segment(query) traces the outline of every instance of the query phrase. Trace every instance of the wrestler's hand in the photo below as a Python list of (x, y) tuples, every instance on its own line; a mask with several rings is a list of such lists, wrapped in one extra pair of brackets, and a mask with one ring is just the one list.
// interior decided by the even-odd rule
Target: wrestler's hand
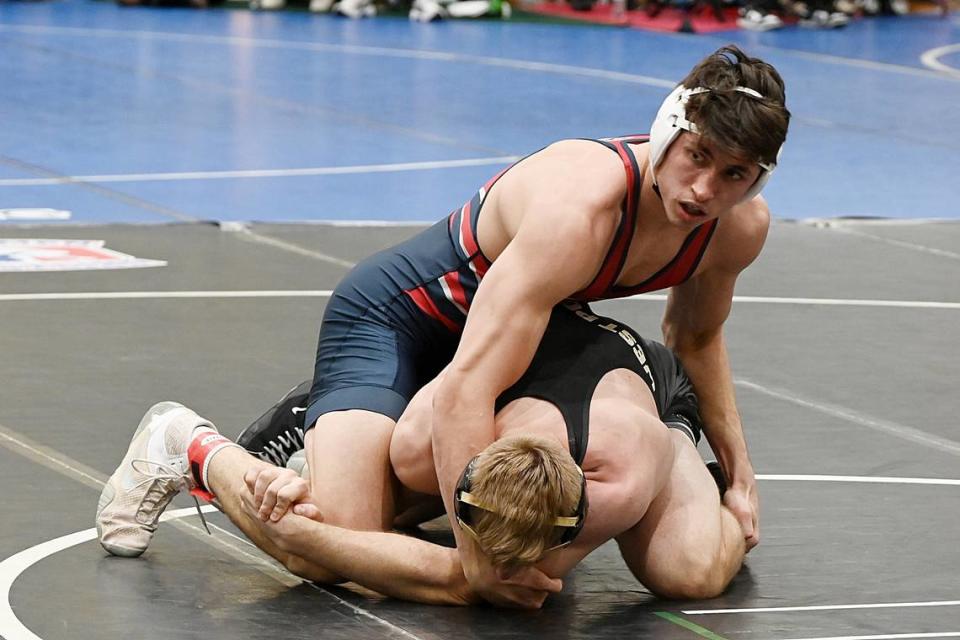
[(240, 506), (243, 512), (252, 520), (251, 526), (259, 526), (259, 532), (279, 550), (286, 553), (297, 553), (299, 548), (295, 540), (307, 531), (309, 521), (322, 522), (319, 509), (311, 503), (302, 503), (294, 506), (277, 521), (268, 519), (264, 521), (260, 519), (258, 509), (254, 506), (252, 493), (240, 492)]
[(561, 580), (551, 578), (535, 567), (525, 567), (509, 573), (495, 569), (474, 544), (469, 544), (470, 550), (465, 554), (462, 548), (460, 555), (466, 579), (472, 591), (488, 602), (497, 606), (528, 609), (539, 609), (549, 594), (561, 592), (562, 588)]
[[(294, 471), (289, 469), (276, 467), (264, 467), (248, 470), (244, 475), (244, 481), (252, 496), (251, 504), (260, 519), (265, 522), (269, 520), (276, 522), (286, 513), (291, 506), (308, 500), (310, 496), (309, 484)], [(309, 514), (301, 514), (309, 518)]]
[(723, 503), (733, 514), (737, 519), (743, 531), (746, 547), (748, 552), (759, 543), (760, 538), (759, 527), (759, 499), (755, 479), (751, 474), (749, 481), (735, 482), (727, 489), (723, 497)]

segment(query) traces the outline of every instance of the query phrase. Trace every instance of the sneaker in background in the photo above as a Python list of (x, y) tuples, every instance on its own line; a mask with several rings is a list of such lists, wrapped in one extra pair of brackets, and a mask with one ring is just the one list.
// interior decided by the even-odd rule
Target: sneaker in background
[(376, 16), (377, 12), (376, 7), (372, 0), (341, 0), (332, 5), (331, 10), (335, 13), (353, 19), (357, 19)]
[(271, 11), (283, 9), (286, 4), (286, 0), (249, 0), (249, 8), (252, 10), (258, 10)]
[(737, 26), (745, 30), (758, 31), (767, 31), (779, 28), (783, 26), (782, 20), (774, 14), (770, 13), (763, 13), (755, 9), (751, 9), (743, 12), (737, 21)]
[(827, 25), (828, 28), (841, 28), (846, 26), (849, 24), (850, 20), (849, 16), (845, 13), (840, 11), (834, 11), (829, 14)]
[(827, 27), (829, 23), (830, 15), (826, 10), (815, 10), (807, 16), (800, 19), (799, 24), (801, 27), (812, 28), (823, 28)]

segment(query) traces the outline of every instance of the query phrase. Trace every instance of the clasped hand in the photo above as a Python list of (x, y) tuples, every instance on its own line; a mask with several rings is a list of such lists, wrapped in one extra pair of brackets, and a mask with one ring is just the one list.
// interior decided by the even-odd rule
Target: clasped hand
[(244, 475), (244, 481), (249, 492), (244, 501), (247, 507), (264, 522), (277, 522), (291, 509), (295, 514), (315, 520), (321, 520), (319, 509), (309, 501), (310, 497), (310, 485), (293, 470), (279, 467), (263, 467), (248, 470)]
[(550, 593), (559, 593), (562, 589), (562, 580), (551, 578), (533, 565), (509, 570), (494, 567), (473, 541), (469, 539), (460, 549), (460, 557), (465, 577), (471, 590), (486, 601), (497, 606), (527, 609), (539, 609)]

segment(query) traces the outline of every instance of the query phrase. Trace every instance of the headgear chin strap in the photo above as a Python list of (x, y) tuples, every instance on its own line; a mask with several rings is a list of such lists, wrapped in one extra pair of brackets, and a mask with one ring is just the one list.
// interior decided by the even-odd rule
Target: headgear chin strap
[[(698, 87), (689, 89), (680, 85), (673, 90), (662, 104), (651, 128), (649, 143), (649, 154), (651, 171), (654, 185), (657, 185), (656, 169), (665, 156), (667, 150), (683, 130), (699, 135), (700, 129), (686, 118), (686, 104), (691, 96), (711, 92), (710, 88)], [(761, 171), (757, 179), (741, 200), (741, 202), (752, 199), (762, 191), (779, 161), (782, 150), (782, 146), (778, 151), (776, 163), (758, 163)], [(764, 99), (761, 94), (749, 87), (738, 86), (732, 89), (756, 99)]]

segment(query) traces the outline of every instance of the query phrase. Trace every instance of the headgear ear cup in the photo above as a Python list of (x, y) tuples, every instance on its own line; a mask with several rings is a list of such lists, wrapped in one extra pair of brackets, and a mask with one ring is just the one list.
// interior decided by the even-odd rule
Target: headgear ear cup
[(664, 158), (666, 151), (678, 136), (681, 130), (677, 123), (677, 116), (685, 116), (686, 89), (683, 85), (679, 85), (671, 92), (661, 105), (651, 128), (649, 142), (649, 157), (653, 183), (657, 185), (656, 168)]
[(783, 145), (778, 150), (775, 162), (771, 164), (761, 164), (761, 171), (757, 179), (741, 200), (741, 202), (750, 200), (760, 193), (767, 183), (771, 175), (780, 161), (782, 155)]
[[(699, 87), (688, 89), (680, 84), (669, 94), (660, 107), (651, 128), (649, 142), (650, 149), (649, 153), (651, 172), (653, 183), (657, 185), (656, 168), (662, 162), (668, 148), (676, 140), (682, 129), (698, 133), (695, 125), (686, 119), (686, 104), (692, 95), (710, 92), (709, 88)], [(740, 202), (748, 201), (760, 193), (769, 180), (770, 176), (779, 162), (782, 151), (782, 145), (778, 152), (776, 161), (772, 164), (760, 164), (761, 171), (757, 179), (744, 195)], [(747, 87), (735, 87), (734, 90), (758, 99), (763, 99), (763, 96), (756, 91)]]

